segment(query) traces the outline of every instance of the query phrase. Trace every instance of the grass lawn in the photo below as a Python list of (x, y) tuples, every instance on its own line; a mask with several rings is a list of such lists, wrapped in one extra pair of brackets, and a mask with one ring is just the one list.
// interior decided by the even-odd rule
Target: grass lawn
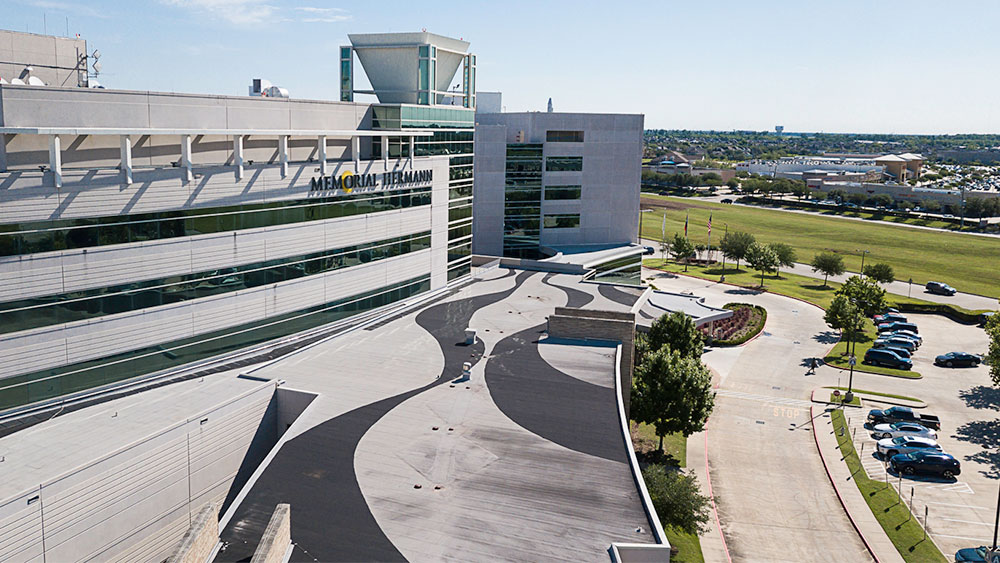
[(869, 479), (863, 468), (851, 441), (849, 432), (840, 436), (841, 430), (846, 429), (845, 417), (842, 411), (834, 410), (831, 414), (840, 449), (857, 486), (885, 532), (905, 561), (910, 562), (943, 562), (947, 561), (943, 555), (933, 542), (924, 538), (924, 530), (912, 515), (891, 484), (887, 484), (883, 481)]
[[(916, 402), (924, 402), (920, 399), (908, 396), (879, 392), (864, 390), (855, 388), (852, 392), (898, 399)], [(835, 386), (826, 388), (831, 389), (837, 389), (842, 391), (846, 391), (847, 387), (838, 387)]]
[(834, 403), (847, 405), (852, 406), (861, 406), (861, 402), (860, 397), (856, 396), (853, 397), (851, 402), (844, 401), (844, 395), (836, 396), (831, 392), (829, 402)]
[[(825, 309), (830, 305), (840, 284), (831, 281), (826, 287), (821, 280), (794, 274), (785, 273), (777, 275), (765, 275), (765, 289), (771, 292), (801, 299), (819, 306)], [(759, 273), (743, 269), (738, 272), (728, 264), (725, 272), (726, 282), (749, 288), (759, 288), (761, 279)], [(911, 371), (864, 365), (859, 361), (855, 367), (855, 371), (909, 378), (921, 378), (921, 374)], [(846, 354), (847, 341), (840, 341), (824, 359), (827, 364), (844, 369), (849, 369), (848, 358)], [(691, 265), (688, 269), (687, 275), (709, 280), (717, 281), (723, 273), (722, 267)], [(643, 261), (644, 266), (683, 274), (685, 266), (660, 259), (648, 259)], [(855, 351), (858, 358), (862, 358), (865, 352), (873, 343), (876, 330), (873, 323), (869, 322), (871, 332), (866, 334), (867, 341), (860, 341), (856, 344)], [(893, 295), (889, 295), (889, 303), (927, 303), (922, 300)]]
[(779, 210), (729, 205), (688, 199), (643, 194), (643, 207), (654, 209), (641, 217), (642, 237), (656, 240), (660, 238), (662, 218), (666, 216), (666, 234), (669, 238), (675, 233), (683, 233), (685, 217), (689, 216), (689, 237), (693, 244), (707, 244), (707, 221), (711, 213), (713, 222), (713, 243), (717, 244), (728, 226), (729, 230), (750, 232), (762, 243), (784, 242), (796, 249), (798, 262), (809, 263), (814, 255), (822, 251), (835, 251), (844, 255), (847, 270), (857, 272), (860, 268), (862, 250), (869, 250), (866, 263), (884, 262), (892, 266), (898, 280), (913, 279), (915, 284), (921, 285), (931, 280), (947, 282), (961, 291), (997, 297), (1000, 293), (995, 267), (1000, 261), (1000, 241), (989, 237), (923, 230), (876, 223), (868, 223), (818, 215), (791, 213)]
[[(679, 549), (679, 554), (671, 558), (671, 562), (684, 563), (704, 563), (698, 535), (685, 533), (674, 529), (668, 526), (664, 526), (664, 531), (667, 536), (670, 545)], [(632, 421), (630, 425), (632, 429), (633, 445), (639, 458), (651, 459), (651, 455), (658, 446), (658, 439), (653, 426)], [(666, 457), (665, 462), (680, 467), (686, 467), (686, 438), (680, 433), (673, 433), (664, 437), (664, 450)]]

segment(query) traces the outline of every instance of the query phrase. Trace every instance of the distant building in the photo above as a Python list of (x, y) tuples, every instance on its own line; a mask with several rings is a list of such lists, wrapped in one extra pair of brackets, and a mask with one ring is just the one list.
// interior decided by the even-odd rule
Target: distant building
[(643, 115), (532, 112), (512, 113), (479, 113), (476, 117), (475, 161), (476, 193), (474, 204), (474, 253), (523, 258), (543, 258), (562, 247), (581, 245), (629, 245), (637, 242)]
[(0, 30), (0, 84), (24, 84), (69, 87), (88, 87), (88, 56), (86, 40), (76, 38), (69, 38), (12, 31)]

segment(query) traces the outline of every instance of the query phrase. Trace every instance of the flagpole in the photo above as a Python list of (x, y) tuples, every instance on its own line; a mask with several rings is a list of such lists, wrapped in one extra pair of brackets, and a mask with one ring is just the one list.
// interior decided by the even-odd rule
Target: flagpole
[(711, 219), (712, 215), (710, 213), (710, 217), (708, 223), (708, 242), (707, 246), (708, 254), (708, 261), (711, 262), (711, 255), (712, 251), (711, 246)]

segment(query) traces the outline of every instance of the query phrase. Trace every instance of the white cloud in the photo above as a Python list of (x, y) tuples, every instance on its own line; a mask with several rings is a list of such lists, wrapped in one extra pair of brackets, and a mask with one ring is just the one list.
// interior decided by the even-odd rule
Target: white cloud
[(221, 19), (231, 24), (239, 26), (253, 26), (277, 20), (277, 7), (266, 4), (261, 0), (162, 0), (165, 4), (192, 10), (199, 13)]
[(182, 8), (219, 19), (236, 26), (255, 26), (268, 23), (294, 21), (306, 23), (333, 23), (351, 20), (351, 16), (347, 11), (339, 8), (330, 8), (306, 6), (293, 8), (294, 17), (282, 13), (278, 7), (268, 4), (263, 0), (160, 0), (165, 4)]
[(299, 21), (307, 23), (333, 23), (351, 20), (351, 15), (345, 10), (338, 8), (300, 7), (295, 7), (296, 11), (304, 12), (305, 14)]

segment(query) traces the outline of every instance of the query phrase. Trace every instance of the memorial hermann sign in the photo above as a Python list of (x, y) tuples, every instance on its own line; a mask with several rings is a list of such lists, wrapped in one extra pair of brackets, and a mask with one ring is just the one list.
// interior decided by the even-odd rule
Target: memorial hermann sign
[(356, 174), (350, 171), (343, 172), (338, 178), (330, 175), (310, 178), (310, 192), (319, 192), (335, 190), (341, 190), (346, 193), (350, 193), (356, 190), (361, 191), (373, 191), (377, 189), (385, 189), (412, 184), (429, 183), (433, 180), (433, 170), (409, 170), (405, 171), (391, 171), (379, 173)]

